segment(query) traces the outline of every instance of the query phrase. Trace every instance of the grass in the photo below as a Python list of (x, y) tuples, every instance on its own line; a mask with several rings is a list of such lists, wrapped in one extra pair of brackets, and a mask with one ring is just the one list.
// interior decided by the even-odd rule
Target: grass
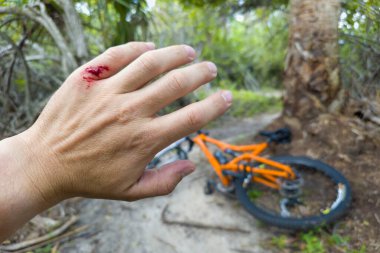
[(252, 190), (247, 191), (247, 196), (248, 194), (249, 199), (253, 201), (262, 196), (263, 192), (255, 189), (250, 189)]
[(227, 114), (237, 118), (242, 117), (251, 117), (257, 114), (265, 112), (271, 112), (280, 111), (282, 107), (281, 98), (275, 97), (265, 96), (259, 93), (245, 90), (232, 90), (233, 98), (233, 104)]
[[(248, 90), (238, 90), (229, 88), (232, 93), (233, 97), (233, 103), (231, 107), (226, 114), (227, 115), (232, 116), (238, 118), (251, 117), (257, 114), (265, 112), (276, 112), (282, 110), (282, 102), (280, 97), (276, 96), (270, 96), (270, 91), (256, 92)], [(209, 91), (202, 90), (197, 92), (197, 99), (200, 100), (205, 98), (215, 90)]]
[(52, 244), (48, 244), (40, 248), (38, 248), (33, 251), (30, 252), (39, 253), (48, 253), (52, 252), (53, 246)]
[(304, 243), (302, 251), (304, 253), (325, 253), (326, 251), (324, 244), (321, 239), (317, 236), (315, 234), (313, 231), (309, 231), (308, 233), (305, 233), (301, 235), (301, 239)]
[[(224, 115), (228, 117), (241, 118), (249, 118), (262, 113), (273, 113), (281, 111), (282, 107), (282, 102), (281, 97), (274, 95), (272, 96), (267, 94), (279, 93), (278, 91), (268, 90), (264, 90), (256, 92), (248, 90), (237, 90), (233, 88), (229, 87), (222, 87), (223, 89), (227, 89), (231, 91), (233, 96), (233, 104), (229, 109)], [(195, 93), (190, 94), (179, 100), (178, 100), (160, 111), (159, 115), (167, 114), (177, 110), (187, 105), (195, 102), (204, 99), (217, 90), (211, 89), (206, 89), (202, 88)], [(219, 119), (209, 123), (206, 128), (212, 128), (220, 124), (219, 120), (223, 120), (223, 116)]]
[(301, 232), (294, 235), (284, 234), (274, 237), (269, 241), (269, 245), (277, 251), (280, 252), (288, 252), (311, 253), (322, 253), (335, 252), (358, 253), (365, 253), (367, 252), (365, 244), (359, 247), (355, 247), (352, 245), (350, 237), (346, 236), (336, 233), (331, 233), (327, 232), (324, 228), (316, 228), (318, 229), (311, 230), (307, 232)]
[(277, 237), (273, 237), (271, 240), (271, 244), (277, 248), (277, 249), (284, 250), (286, 247), (288, 243), (288, 239), (287, 236), (283, 235), (281, 235)]

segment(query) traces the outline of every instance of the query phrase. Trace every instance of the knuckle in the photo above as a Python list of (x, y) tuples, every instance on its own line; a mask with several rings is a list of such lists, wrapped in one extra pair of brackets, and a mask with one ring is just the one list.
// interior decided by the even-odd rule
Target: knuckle
[(129, 149), (133, 150), (135, 155), (139, 158), (142, 158), (140, 157), (144, 156), (145, 142), (141, 134), (135, 134), (134, 135), (130, 135), (126, 143)]
[(175, 53), (179, 55), (180, 56), (184, 57), (188, 57), (188, 52), (186, 48), (188, 47), (183, 45), (182, 45), (178, 45), (174, 47)]
[(118, 122), (122, 124), (126, 124), (129, 123), (134, 120), (141, 117), (142, 105), (144, 101), (143, 101), (139, 98), (135, 96), (128, 96), (128, 94), (125, 98), (125, 102), (121, 104), (115, 104), (114, 107), (115, 117)]
[(190, 110), (187, 114), (187, 125), (191, 128), (196, 128), (201, 126), (202, 124), (202, 120), (201, 116), (198, 112), (194, 110)]
[(132, 42), (128, 42), (126, 45), (126, 47), (130, 49), (132, 51), (143, 52), (145, 48), (145, 43), (140, 42), (136, 42), (134, 41)]
[(154, 143), (156, 139), (154, 133), (148, 129), (142, 128), (140, 130), (136, 130), (134, 134), (129, 138), (129, 147), (133, 149), (135, 153), (142, 157), (146, 158), (151, 156), (154, 154), (155, 150), (155, 145), (151, 144)]
[(165, 183), (165, 186), (163, 190), (163, 194), (165, 195), (169, 194), (174, 191), (176, 184), (172, 182), (169, 182)]
[(168, 83), (169, 88), (173, 91), (176, 92), (182, 91), (185, 87), (184, 88), (185, 78), (184, 74), (178, 71), (175, 72), (172, 72), (170, 76), (170, 79)]
[(139, 62), (146, 71), (150, 72), (154, 72), (158, 71), (160, 66), (154, 57), (153, 53), (152, 52), (148, 52), (146, 53), (145, 53), (140, 57), (138, 59)]
[(136, 111), (134, 107), (135, 106), (124, 106), (126, 107), (122, 107), (118, 110), (117, 117), (118, 121), (122, 123), (123, 124), (129, 123), (131, 121), (136, 117)]
[(108, 58), (112, 60), (117, 59), (119, 58), (122, 52), (121, 51), (120, 46), (116, 46), (108, 48), (105, 52), (105, 54)]

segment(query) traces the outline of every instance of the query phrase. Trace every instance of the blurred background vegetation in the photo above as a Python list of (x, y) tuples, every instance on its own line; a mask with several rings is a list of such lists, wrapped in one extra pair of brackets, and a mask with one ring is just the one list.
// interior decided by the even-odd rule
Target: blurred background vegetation
[[(179, 101), (180, 106), (203, 97), (218, 88), (233, 90), (236, 104), (230, 111), (230, 115), (237, 117), (249, 117), (256, 113), (266, 110), (280, 110), (281, 104), (280, 99), (284, 66), (288, 43), (288, 20), (289, 12), (288, 1), (282, 0), (267, 1), (263, 0), (180, 0), (170, 1), (148, 0), (144, 1), (132, 0), (2, 0), (0, 7), (0, 137), (20, 132), (34, 121), (50, 96), (62, 83), (70, 72), (88, 60), (102, 52), (108, 47), (134, 40), (147, 40), (155, 42), (158, 47), (181, 43), (192, 45), (198, 52), (198, 61), (210, 60), (216, 63), (219, 69), (217, 80), (191, 96)], [(379, 89), (380, 81), (380, 0), (342, 0), (339, 26), (339, 35), (341, 78), (343, 86), (352, 97), (380, 97)]]

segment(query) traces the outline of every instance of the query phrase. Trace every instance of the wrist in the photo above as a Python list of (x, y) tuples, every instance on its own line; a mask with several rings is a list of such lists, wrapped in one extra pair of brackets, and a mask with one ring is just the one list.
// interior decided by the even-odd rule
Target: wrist
[(8, 236), (33, 217), (39, 213), (58, 203), (62, 198), (54, 187), (55, 183), (53, 178), (49, 175), (52, 173), (45, 173), (46, 167), (50, 164), (44, 161), (45, 158), (37, 156), (39, 152), (44, 152), (36, 145), (30, 145), (20, 134), (0, 141), (0, 186), (2, 192), (0, 195), (0, 227), (4, 228), (5, 234), (0, 233), (0, 242), (3, 236)]
[(18, 157), (13, 157), (13, 159), (18, 160), (18, 164), (16, 164), (25, 175), (25, 179), (33, 189), (35, 195), (43, 201), (43, 205), (50, 207), (68, 197), (63, 194), (63, 180), (59, 173), (63, 173), (60, 169), (60, 164), (55, 155), (47, 146), (42, 137), (34, 133), (32, 126), (31, 128), (13, 137), (13, 147), (17, 147)]

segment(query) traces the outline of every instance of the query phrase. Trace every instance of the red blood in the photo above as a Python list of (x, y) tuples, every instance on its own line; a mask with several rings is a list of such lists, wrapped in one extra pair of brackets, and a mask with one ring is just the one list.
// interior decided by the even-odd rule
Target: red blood
[(94, 84), (94, 81), (98, 80), (101, 76), (101, 74), (105, 71), (109, 71), (109, 67), (107, 66), (95, 66), (97, 67), (90, 66), (85, 69), (82, 77), (87, 83), (87, 88), (88, 88)]
[(85, 69), (85, 72), (93, 75), (97, 77), (101, 77), (100, 76), (103, 72), (104, 71), (109, 71), (109, 67), (107, 66), (98, 66), (94, 67), (90, 66)]

